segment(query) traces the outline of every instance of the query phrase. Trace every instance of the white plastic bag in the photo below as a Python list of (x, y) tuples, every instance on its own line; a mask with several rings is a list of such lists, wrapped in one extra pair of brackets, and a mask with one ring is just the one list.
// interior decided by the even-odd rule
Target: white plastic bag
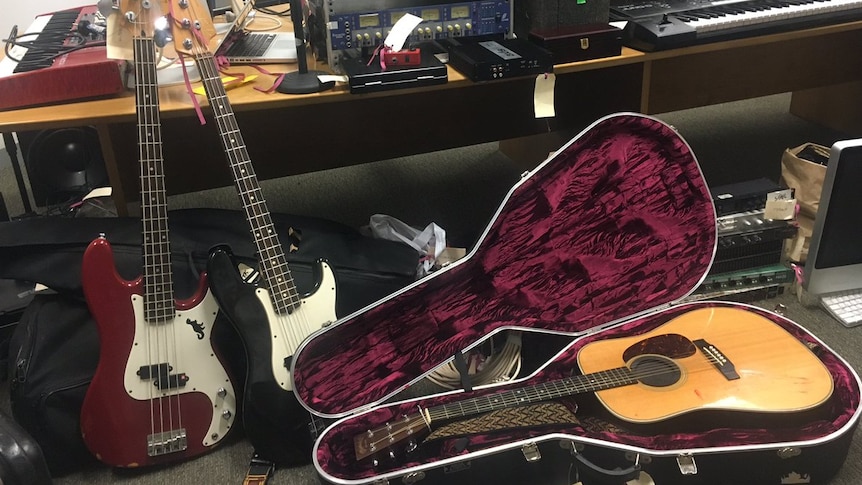
[(420, 262), (418, 273), (420, 277), (429, 273), (434, 266), (437, 259), (446, 247), (446, 234), (444, 229), (434, 223), (430, 223), (422, 230), (417, 229), (391, 216), (380, 214), (375, 214), (370, 217), (368, 228), (373, 237), (404, 243), (416, 249), (420, 256)]

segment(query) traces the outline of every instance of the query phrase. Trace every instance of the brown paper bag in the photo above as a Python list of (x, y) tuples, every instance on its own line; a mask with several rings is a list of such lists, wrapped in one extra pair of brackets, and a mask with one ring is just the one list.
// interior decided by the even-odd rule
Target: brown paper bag
[(806, 259), (815, 218), (818, 210), (821, 193), (827, 166), (798, 157), (805, 148), (810, 147), (820, 155), (828, 158), (830, 148), (811, 143), (807, 143), (796, 147), (785, 149), (781, 159), (781, 181), (785, 186), (795, 189), (795, 196), (800, 209), (797, 218), (799, 229), (796, 235), (785, 246), (788, 259), (795, 262), (804, 263)]

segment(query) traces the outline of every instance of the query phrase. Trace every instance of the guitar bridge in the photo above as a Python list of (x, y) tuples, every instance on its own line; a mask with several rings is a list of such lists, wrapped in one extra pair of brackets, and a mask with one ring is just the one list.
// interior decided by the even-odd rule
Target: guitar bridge
[(735, 368), (734, 364), (715, 346), (702, 339), (694, 340), (694, 343), (714, 366), (718, 369), (727, 380), (732, 380), (741, 379)]
[(151, 434), (147, 436), (148, 447), (147, 451), (149, 456), (153, 457), (183, 451), (187, 449), (187, 437), (185, 427), (184, 428)]

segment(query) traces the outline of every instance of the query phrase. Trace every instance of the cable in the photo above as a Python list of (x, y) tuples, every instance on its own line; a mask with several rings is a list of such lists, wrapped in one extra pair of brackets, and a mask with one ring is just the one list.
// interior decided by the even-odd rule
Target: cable
[(255, 10), (269, 15), (276, 16), (289, 17), (291, 13), (289, 7), (281, 11), (276, 10), (268, 7), (255, 7)]
[[(491, 342), (492, 346), (486, 357), (479, 352), (471, 352), (467, 358), (471, 368), (470, 377), (473, 384), (477, 386), (498, 382), (503, 382), (511, 380), (519, 374), (521, 367), (521, 333), (517, 331), (509, 331), (505, 343), (499, 352), (495, 352), (492, 338)], [(449, 389), (456, 389), (461, 387), (461, 376), (451, 360), (427, 376), (429, 380), (442, 387)], [(474, 359), (483, 359), (481, 362), (475, 363)]]
[[(16, 46), (28, 49), (26, 54), (27, 62), (35, 62), (48, 64), (58, 57), (81, 49), (106, 45), (106, 41), (87, 42), (86, 38), (77, 31), (63, 32), (55, 32), (45, 31), (37, 33), (25, 33), (17, 36), (18, 26), (14, 25), (9, 37), (2, 40), (5, 44), (4, 50), (6, 57), (18, 63), (22, 63), (24, 55), (21, 59), (14, 57), (11, 53), (11, 48)], [(70, 46), (62, 45), (68, 40), (75, 43)], [(23, 38), (37, 36), (37, 39), (27, 41)]]
[(20, 61), (11, 56), (10, 51), (10, 43), (14, 42), (14, 40), (17, 36), (18, 28), (17, 24), (13, 26), (8, 38), (2, 40), (5, 44), (4, 49), (6, 57), (12, 59), (13, 61), (20, 62)]
[[(246, 30), (253, 32), (260, 32), (276, 30), (282, 27), (284, 25), (280, 19), (266, 16), (262, 17), (258, 16), (254, 16), (254, 18), (249, 19), (244, 28)], [(260, 20), (265, 20), (269, 21), (273, 23), (273, 25), (266, 27), (262, 27), (252, 28), (252, 24), (256, 23)]]

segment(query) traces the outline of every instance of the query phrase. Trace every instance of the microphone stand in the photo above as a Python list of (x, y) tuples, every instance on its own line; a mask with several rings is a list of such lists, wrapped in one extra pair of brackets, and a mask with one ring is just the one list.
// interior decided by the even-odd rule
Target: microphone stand
[(324, 91), (334, 87), (335, 81), (321, 82), (318, 77), (327, 73), (315, 70), (309, 71), (306, 54), (306, 47), (304, 31), (304, 19), (302, 7), (302, 0), (290, 0), (289, 2), (296, 43), (298, 70), (293, 72), (289, 72), (284, 75), (283, 79), (276, 89), (279, 93), (292, 94), (309, 94)]

